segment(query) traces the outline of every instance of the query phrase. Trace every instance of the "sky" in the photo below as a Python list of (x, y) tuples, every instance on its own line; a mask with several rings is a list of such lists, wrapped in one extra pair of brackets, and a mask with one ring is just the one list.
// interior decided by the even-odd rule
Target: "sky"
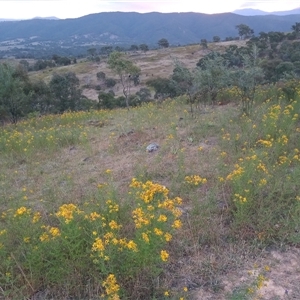
[(50, 17), (54, 16), (61, 19), (71, 18), (75, 18), (94, 13), (118, 11), (127, 12), (135, 11), (141, 13), (154, 12), (152, 11), (165, 13), (170, 12), (197, 12), (210, 14), (234, 11), (238, 9), (249, 8), (258, 9), (269, 12), (295, 9), (300, 7), (300, 0), (267, 0), (263, 1), (223, 0), (145, 0), (137, 0), (133, 1), (123, 0), (116, 1), (112, 0), (87, 0), (83, 1), (73, 0), (36, 0), (32, 1), (24, 0), (15, 1), (11, 0), (0, 0), (0, 19), (28, 19), (36, 17)]

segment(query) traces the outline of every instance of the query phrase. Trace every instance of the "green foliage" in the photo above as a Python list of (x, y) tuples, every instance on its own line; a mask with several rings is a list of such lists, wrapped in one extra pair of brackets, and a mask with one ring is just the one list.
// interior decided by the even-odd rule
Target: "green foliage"
[(113, 94), (108, 92), (109, 93), (104, 92), (100, 92), (98, 96), (99, 101), (97, 105), (97, 108), (100, 109), (100, 108), (107, 109), (112, 109), (116, 107), (117, 107), (115, 99)]
[(248, 25), (244, 24), (238, 24), (240, 25), (236, 25), (236, 29), (238, 29), (238, 33), (241, 39), (243, 39), (248, 38), (254, 34), (253, 28), (252, 30)]
[(54, 74), (49, 84), (50, 89), (53, 96), (56, 111), (61, 113), (65, 111), (69, 110), (73, 111), (78, 109), (79, 103), (81, 99), (81, 92), (79, 88), (79, 80), (73, 72), (69, 72), (64, 74)]
[(58, 55), (57, 56), (56, 54), (52, 56), (52, 58), (55, 62), (57, 65), (66, 66), (71, 64), (71, 59), (67, 57), (62, 57)]
[(218, 36), (213, 36), (213, 42), (220, 42), (221, 38)]
[(33, 69), (36, 71), (42, 70), (47, 68), (48, 67), (53, 67), (55, 66), (53, 62), (50, 60), (44, 60), (40, 59), (38, 60), (37, 60), (33, 66)]
[(107, 88), (111, 88), (115, 86), (117, 82), (116, 81), (116, 80), (112, 78), (109, 78), (105, 79), (105, 84)]
[[(121, 203), (111, 183), (99, 185), (99, 189), (94, 199), (85, 202), (84, 207), (69, 203), (61, 205), (49, 216), (44, 216), (42, 212), (34, 210), (25, 205), (2, 213), (2, 219), (6, 223), (0, 227), (0, 255), (1, 261), (0, 274), (1, 293), (7, 298), (21, 298), (28, 297), (36, 291), (47, 288), (52, 296), (61, 298), (68, 286), (68, 296), (84, 299), (93, 296), (105, 295), (110, 299), (151, 299), (155, 296), (154, 289), (154, 279), (160, 274), (162, 266), (169, 260), (169, 254), (166, 250), (166, 246), (172, 239), (172, 234), (181, 227), (180, 212), (181, 199), (178, 197), (171, 199), (167, 188), (151, 181), (143, 182), (133, 179), (130, 187), (132, 192), (128, 196), (127, 200)], [(142, 280), (149, 285), (146, 290), (142, 285), (135, 285), (138, 280)], [(110, 174), (111, 170), (106, 170), (109, 183), (113, 179)], [(114, 277), (114, 284), (106, 282), (110, 277)], [(89, 282), (89, 289), (82, 288)]]
[(30, 110), (28, 103), (28, 99), (24, 93), (24, 77), (23, 68), (21, 73), (18, 73), (18, 69), (14, 69), (10, 66), (6, 64), (0, 64), (0, 98), (1, 118), (5, 120), (7, 118), (13, 123), (15, 123)]
[(299, 110), (300, 104), (298, 95), (295, 101), (283, 102), (284, 97), (280, 97), (278, 102), (270, 99), (261, 105), (257, 106), (252, 118), (244, 114), (239, 120), (240, 131), (234, 133), (224, 132), (223, 139), (228, 142), (229, 149), (243, 150), (243, 154), (236, 163), (231, 172), (224, 177), (226, 183), (231, 190), (231, 210), (233, 217), (232, 229), (239, 238), (256, 239), (266, 243), (271, 243), (276, 241), (298, 243), (299, 239), (294, 229), (299, 227), (299, 219), (300, 215), (298, 177), (300, 172), (298, 143), (299, 133), (297, 126), (299, 119)]
[(159, 47), (164, 48), (168, 48), (169, 47), (169, 43), (167, 39), (165, 38), (163, 38), (159, 40), (158, 43)]
[(242, 111), (246, 114), (250, 114), (252, 107), (253, 107), (255, 94), (257, 87), (263, 80), (264, 77), (262, 69), (257, 65), (257, 49), (255, 46), (253, 49), (252, 57), (248, 56), (243, 56), (243, 62), (244, 68), (234, 71), (231, 75), (232, 84), (237, 87), (240, 94), (240, 99), (242, 106)]
[(180, 93), (179, 88), (175, 81), (170, 79), (164, 78), (158, 78), (154, 79), (151, 79), (146, 82), (147, 85), (155, 89), (155, 99), (159, 99), (162, 100), (169, 97), (174, 97)]
[(98, 72), (97, 72), (96, 76), (98, 80), (105, 80), (106, 76), (106, 74), (102, 71)]
[(140, 50), (145, 52), (149, 51), (149, 48), (147, 44), (140, 44), (139, 47)]
[(140, 48), (136, 45), (134, 44), (130, 46), (129, 51), (136, 51)]
[(40, 80), (36, 82), (32, 82), (30, 88), (30, 98), (34, 111), (38, 112), (41, 114), (47, 114), (53, 112), (55, 112), (55, 108), (53, 107), (54, 103), (51, 91), (50, 86), (45, 83), (44, 81)]
[(183, 66), (180, 62), (176, 61), (172, 76), (172, 80), (175, 81), (178, 87), (178, 94), (182, 95), (184, 94), (188, 95), (188, 101), (190, 105), (191, 111), (192, 114), (193, 112), (193, 106), (194, 100), (193, 96), (195, 92), (196, 88), (194, 84), (194, 74), (187, 68)]
[(201, 45), (203, 49), (207, 49), (208, 47), (208, 43), (206, 39), (201, 39), (200, 44)]
[(141, 103), (145, 102), (149, 102), (151, 98), (151, 91), (149, 89), (145, 88), (141, 88), (137, 93), (136, 91), (136, 95)]
[(197, 93), (200, 97), (198, 95), (197, 101), (202, 101), (205, 103), (215, 103), (218, 93), (225, 87), (229, 85), (229, 71), (226, 65), (224, 60), (221, 56), (217, 54), (213, 54), (211, 58), (207, 58), (201, 62), (201, 67), (197, 68), (195, 72), (195, 85), (197, 89)]
[[(248, 268), (248, 256), (257, 260), (258, 244), (265, 258), (265, 249), (269, 246), (299, 245), (300, 211), (299, 178), (300, 174), (299, 143), (299, 81), (256, 87), (252, 115), (240, 115), (240, 90), (234, 86), (223, 88), (217, 95), (233, 99), (239, 104), (210, 108), (211, 113), (190, 117), (183, 97), (163, 102), (159, 110), (152, 102), (132, 110), (74, 112), (30, 118), (17, 124), (4, 126), (0, 133), (1, 173), (0, 260), (0, 297), (7, 299), (23, 299), (39, 296), (54, 299), (108, 299), (113, 297), (123, 299), (169, 299), (180, 299), (185, 283), (178, 278), (192, 277), (198, 285), (206, 284), (216, 292), (212, 297), (225, 298), (223, 290), (216, 291), (222, 285), (222, 278), (234, 285), (231, 275), (237, 267)], [(231, 292), (226, 299), (246, 299), (256, 297), (264, 282), (261, 272), (256, 273)], [(151, 139), (160, 139), (160, 148), (154, 155), (143, 152), (143, 148)], [(184, 199), (181, 218), (176, 215), (180, 201), (173, 196), (178, 195)], [(178, 83), (183, 76), (179, 65), (173, 73)], [(166, 186), (171, 187), (172, 197), (165, 204)], [(126, 174), (120, 166), (119, 156), (126, 159)], [(134, 179), (127, 188), (133, 173), (142, 180)], [(104, 171), (108, 163), (113, 170)], [(200, 71), (210, 70), (209, 65)], [(193, 174), (203, 174), (207, 179)], [(11, 182), (17, 183), (12, 190)], [(156, 183), (162, 181), (165, 186)], [(183, 299), (190, 299), (190, 294)]]

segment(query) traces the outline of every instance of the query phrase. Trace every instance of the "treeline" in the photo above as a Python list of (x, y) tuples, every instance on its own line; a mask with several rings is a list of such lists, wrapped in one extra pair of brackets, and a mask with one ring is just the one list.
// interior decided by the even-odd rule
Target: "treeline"
[[(116, 97), (112, 89), (116, 85), (117, 81), (112, 78), (106, 78), (105, 72), (98, 72), (97, 77), (99, 81), (97, 88), (100, 92), (98, 97), (99, 101), (90, 100), (82, 94), (79, 80), (74, 72), (69, 72), (62, 74), (58, 74), (54, 73), (48, 85), (43, 80), (35, 81), (30, 81), (25, 65), (21, 63), (15, 67), (8, 64), (0, 64), (0, 121), (3, 123), (9, 122), (16, 123), (22, 118), (32, 115), (37, 116), (41, 115), (62, 113), (66, 111), (76, 111), (96, 109), (111, 109), (117, 107), (125, 107), (127, 102), (125, 96)], [(132, 95), (128, 94), (128, 103), (132, 106), (140, 105), (141, 103), (150, 101), (151, 97), (150, 89), (142, 88), (136, 94)], [(138, 76), (133, 76), (127, 84), (138, 85)], [(110, 89), (108, 93), (100, 90), (102, 89)]]
[(93, 107), (94, 102), (83, 96), (80, 88), (79, 87), (79, 80), (73, 72), (69, 72), (64, 74), (54, 74), (48, 85), (43, 81), (33, 82), (29, 80), (28, 74), (21, 63), (15, 68), (7, 64), (0, 64), (0, 120), (3, 122), (10, 122), (15, 123), (21, 118), (33, 114), (38, 115), (56, 113), (62, 113), (65, 111), (87, 110)]
[[(231, 45), (222, 52), (211, 51), (209, 54), (199, 60), (194, 70), (187, 69), (177, 62), (172, 75), (168, 78), (158, 78), (149, 80), (147, 84), (155, 90), (155, 98), (175, 97), (183, 94), (187, 94), (192, 111), (194, 103), (202, 102), (207, 103), (214, 103), (219, 100), (222, 102), (228, 96), (224, 95), (224, 89), (235, 87), (242, 104), (243, 110), (249, 111), (255, 94), (257, 85), (272, 84), (281, 81), (284, 90), (291, 99), (295, 92), (296, 85), (294, 79), (300, 78), (300, 23), (296, 23), (292, 28), (292, 32), (287, 34), (280, 32), (261, 32), (256, 38), (252, 29), (243, 24), (238, 26), (240, 30), (239, 34), (242, 38), (245, 36), (250, 39), (246, 42), (246, 46), (240, 47), (236, 45)], [(207, 49), (207, 44), (203, 42), (202, 46)]]

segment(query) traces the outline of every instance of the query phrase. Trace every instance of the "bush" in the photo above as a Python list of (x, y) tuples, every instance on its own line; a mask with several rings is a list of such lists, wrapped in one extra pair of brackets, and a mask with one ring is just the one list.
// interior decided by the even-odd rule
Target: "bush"
[(107, 78), (105, 81), (105, 86), (106, 84), (107, 88), (111, 88), (115, 86), (116, 84), (116, 80), (112, 78)]
[[(151, 181), (141, 182), (134, 178), (130, 185), (131, 192), (127, 200), (122, 203), (110, 184), (99, 185), (98, 193), (95, 200), (86, 201), (84, 206), (80, 207), (72, 203), (63, 204), (52, 214), (44, 216), (42, 212), (35, 211), (27, 206), (23, 206), (3, 213), (2, 217), (5, 225), (1, 224), (0, 233), (0, 257), (1, 261), (0, 272), (1, 293), (5, 293), (5, 298), (27, 298), (36, 291), (47, 289), (51, 296), (57, 299), (65, 297), (83, 299), (107, 296), (107, 299), (154, 299), (153, 287), (156, 277), (160, 274), (162, 265), (167, 263), (170, 258), (166, 246), (172, 239), (173, 233), (181, 227), (180, 217), (181, 213), (178, 207), (182, 203), (179, 197), (169, 198), (169, 192), (167, 188)], [(148, 284), (147, 288), (136, 284), (141, 279)], [(108, 178), (112, 182), (111, 171), (106, 170)]]

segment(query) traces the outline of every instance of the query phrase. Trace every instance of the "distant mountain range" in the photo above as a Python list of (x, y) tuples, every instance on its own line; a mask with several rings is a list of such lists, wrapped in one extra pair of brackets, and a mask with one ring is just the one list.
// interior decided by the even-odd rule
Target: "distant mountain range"
[[(39, 19), (54, 20), (58, 20), (60, 19), (54, 16), (48, 17), (40, 17), (38, 16), (32, 19)], [(20, 21), (23, 19), (8, 19), (0, 18), (0, 22), (7, 21)]]
[(300, 14), (300, 7), (292, 10), (284, 11), (266, 12), (261, 10), (248, 8), (244, 9), (237, 10), (233, 11), (233, 13), (245, 16), (254, 16), (271, 15), (284, 16), (291, 15)]
[(273, 31), (288, 32), (295, 23), (300, 21), (300, 15), (293, 14), (285, 16), (272, 15), (254, 16), (245, 16), (234, 13), (213, 14), (189, 13), (143, 13), (145, 14), (130, 12), (107, 12), (88, 15), (80, 18), (55, 20), (41, 19), (7, 22), (0, 22), (0, 42), (22, 39), (26, 42), (32, 41), (46, 43), (52, 42), (59, 43), (63, 46), (69, 47), (77, 45), (128, 45), (145, 43), (149, 45), (157, 45), (157, 41), (162, 38), (166, 38), (171, 45), (199, 43), (201, 39), (212, 40), (214, 36), (218, 36), (222, 39), (239, 36), (235, 25), (245, 24), (252, 28), (257, 35), (260, 31), (268, 32)]

